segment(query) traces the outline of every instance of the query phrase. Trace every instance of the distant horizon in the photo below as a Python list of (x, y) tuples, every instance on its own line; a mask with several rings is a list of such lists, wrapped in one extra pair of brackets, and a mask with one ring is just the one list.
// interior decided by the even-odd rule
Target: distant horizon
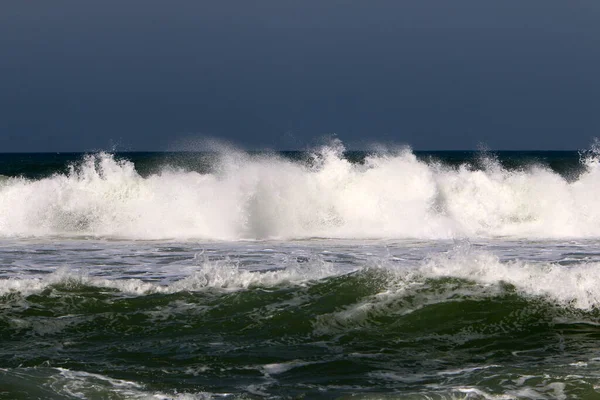
[[(228, 149), (247, 152), (292, 151), (309, 151), (330, 145), (330, 134), (322, 137), (316, 137), (309, 143), (288, 147), (263, 145), (249, 146), (225, 139), (201, 136), (200, 139), (194, 139), (188, 145), (187, 140), (176, 140), (171, 144), (150, 149), (139, 148), (139, 146), (115, 145), (101, 146), (76, 150), (72, 149), (60, 150), (27, 150), (20, 147), (16, 149), (5, 151), (0, 145), (0, 154), (19, 153), (92, 153), (103, 152), (114, 153), (175, 152), (192, 152), (213, 151), (210, 149)], [(347, 142), (337, 136), (333, 136), (334, 140), (340, 140), (342, 146), (349, 151), (365, 151), (384, 150), (395, 151), (399, 149), (409, 148), (413, 151), (446, 151), (450, 152), (475, 151), (585, 151), (590, 149), (597, 140), (597, 136), (591, 136), (585, 145), (581, 147), (563, 148), (558, 147), (550, 148), (533, 147), (525, 148), (507, 147), (495, 148), (484, 142), (479, 142), (471, 147), (459, 148), (454, 148), (450, 146), (426, 148), (422, 146), (416, 147), (404, 142), (353, 140)]]
[[(0, 151), (0, 155), (13, 154), (88, 154), (106, 153), (108, 154), (147, 153), (208, 153), (225, 153), (228, 151), (212, 150), (118, 150), (114, 151), (104, 150), (90, 150), (88, 151), (15, 151), (4, 152)], [(579, 152), (592, 151), (589, 149), (552, 149), (548, 150), (532, 149), (520, 149), (516, 150), (508, 149), (464, 149), (460, 150), (456, 149), (445, 150), (427, 149), (415, 149), (407, 147), (411, 152), (422, 153), (436, 152), (437, 153), (458, 153), (465, 152), (469, 153), (486, 152), (492, 153), (499, 152), (505, 153), (512, 152), (537, 152), (541, 153), (548, 152)], [(295, 153), (304, 153), (316, 150), (318, 148), (304, 149), (288, 149), (284, 150), (262, 149), (245, 149), (235, 148), (235, 151), (251, 153), (267, 153), (271, 152), (280, 153)], [(345, 149), (344, 152), (363, 152), (367, 153), (371, 152), (375, 153), (388, 151), (392, 153), (403, 150), (399, 148), (395, 150), (354, 149)]]

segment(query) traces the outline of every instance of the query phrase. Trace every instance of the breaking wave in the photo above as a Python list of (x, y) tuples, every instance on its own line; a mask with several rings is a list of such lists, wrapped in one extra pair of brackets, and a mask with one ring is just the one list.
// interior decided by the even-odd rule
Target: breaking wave
[(104, 153), (89, 155), (70, 167), (69, 172), (35, 180), (18, 177), (0, 178), (0, 237), (86, 236), (137, 239), (198, 239), (227, 240), (328, 237), (343, 238), (411, 238), (434, 239), (481, 237), (516, 237), (537, 238), (600, 237), (600, 170), (593, 151), (581, 158), (585, 171), (573, 179), (569, 179), (540, 164), (510, 171), (492, 158), (487, 158), (480, 169), (469, 165), (451, 166), (439, 162), (419, 160), (408, 148), (394, 153), (380, 153), (369, 156), (361, 163), (352, 163), (343, 157), (344, 148), (339, 141), (315, 151), (305, 162), (286, 160), (275, 155), (258, 157), (235, 152), (222, 156), (208, 174), (166, 167), (159, 172), (146, 176), (139, 175), (132, 162)]

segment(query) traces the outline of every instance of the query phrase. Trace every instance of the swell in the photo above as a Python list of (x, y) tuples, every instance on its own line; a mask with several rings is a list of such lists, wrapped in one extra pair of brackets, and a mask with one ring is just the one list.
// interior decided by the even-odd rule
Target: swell
[(378, 153), (366, 157), (360, 162), (352, 162), (345, 158), (342, 143), (336, 142), (315, 152), (304, 160), (290, 160), (271, 155), (251, 156), (244, 153), (226, 153), (213, 163), (209, 172), (201, 173), (180, 168), (166, 167), (147, 175), (140, 175), (132, 162), (103, 153), (87, 156), (69, 167), (69, 171), (41, 179), (9, 178), (0, 181), (0, 236), (75, 237), (87, 236), (132, 239), (199, 239), (226, 240), (327, 237), (344, 238), (407, 238), (440, 239), (474, 237), (513, 237), (536, 238), (595, 237), (600, 236), (600, 210), (597, 206), (600, 189), (595, 153), (586, 154), (581, 165), (583, 172), (568, 179), (546, 166), (533, 164), (519, 169), (507, 169), (496, 159), (483, 157), (476, 168), (469, 164), (451, 165), (432, 160), (424, 161), (407, 149), (394, 153)]
[[(276, 398), (311, 393), (317, 398), (331, 398), (354, 393), (401, 391), (442, 396), (459, 395), (462, 390), (505, 390), (522, 375), (535, 390), (552, 392), (552, 385), (545, 389), (534, 378), (552, 374), (554, 382), (569, 382), (569, 390), (583, 390), (598, 383), (594, 374), (568, 365), (580, 362), (592, 363), (599, 337), (597, 311), (566, 307), (546, 298), (525, 296), (507, 284), (492, 288), (461, 279), (447, 278), (426, 279), (399, 291), (393, 276), (380, 270), (367, 270), (320, 280), (304, 286), (255, 287), (235, 292), (213, 290), (125, 297), (104, 287), (54, 284), (39, 294), (26, 296), (15, 293), (3, 296), (0, 317), (1, 360), (0, 381), (24, 392), (59, 398), (75, 393), (86, 393), (90, 397), (145, 398), (154, 393), (172, 393), (159, 398), (179, 398), (177, 393), (199, 393), (198, 398), (214, 398), (205, 393), (242, 394)], [(497, 380), (505, 382), (499, 389)]]
[[(418, 269), (398, 271), (388, 268), (368, 268), (339, 275), (315, 277), (294, 281), (295, 272), (282, 272), (277, 278), (269, 272), (254, 272), (252, 279), (241, 273), (236, 287), (231, 280), (227, 286), (222, 286), (218, 278), (208, 285), (205, 274), (197, 274), (166, 286), (148, 285), (140, 287), (138, 280), (76, 279), (66, 276), (61, 279), (50, 279), (36, 292), (11, 290), (2, 294), (1, 331), (10, 335), (20, 335), (26, 332), (36, 336), (68, 331), (81, 333), (87, 329), (91, 332), (108, 327), (119, 330), (118, 335), (131, 331), (141, 334), (167, 333), (172, 330), (224, 334), (237, 334), (243, 330), (244, 336), (265, 339), (282, 336), (326, 336), (358, 331), (410, 335), (419, 341), (425, 336), (465, 330), (501, 333), (513, 329), (527, 329), (537, 326), (570, 323), (594, 326), (600, 324), (599, 303), (590, 304), (577, 297), (578, 290), (595, 297), (583, 282), (577, 287), (564, 276), (556, 276), (555, 287), (532, 288), (530, 283), (539, 282), (532, 270), (522, 266), (515, 267), (532, 282), (521, 282), (518, 275), (513, 276), (513, 283), (498, 272), (494, 280), (472, 274), (479, 266), (471, 266), (465, 277), (450, 268), (444, 273), (432, 272), (429, 264)], [(131, 292), (131, 287), (147, 289), (138, 293)], [(565, 297), (559, 285), (571, 295)], [(580, 275), (582, 271), (572, 271), (572, 275)]]
[[(178, 393), (190, 393), (199, 398), (227, 396), (287, 398), (306, 394), (318, 399), (381, 391), (411, 394), (418, 398), (447, 398), (493, 394), (515, 395), (520, 389), (531, 398), (552, 397), (557, 387), (571, 394), (591, 393), (597, 383), (597, 342), (600, 337), (598, 303), (594, 303), (596, 263), (565, 267), (549, 264), (501, 263), (490, 254), (459, 248), (450, 253), (434, 257), (413, 268), (395, 266), (385, 261), (352, 272), (334, 271), (318, 274), (324, 266), (314, 263), (301, 272), (296, 269), (260, 272), (240, 271), (226, 265), (201, 267), (196, 275), (163, 286), (153, 283), (132, 289), (141, 282), (125, 279), (112, 281), (66, 274), (41, 281), (37, 291), (26, 285), (3, 292), (0, 299), (1, 383), (13, 383), (17, 389), (59, 398), (77, 390), (90, 396), (134, 398), (166, 393), (159, 398), (180, 398)], [(23, 379), (39, 384), (36, 390), (23, 386)], [(549, 275), (547, 281), (539, 282), (540, 274)]]

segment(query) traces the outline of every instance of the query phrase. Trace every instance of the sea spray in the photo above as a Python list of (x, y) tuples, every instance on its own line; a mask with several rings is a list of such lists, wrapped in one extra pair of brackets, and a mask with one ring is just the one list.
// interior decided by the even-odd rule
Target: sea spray
[(331, 146), (325, 146), (299, 161), (265, 154), (259, 156), (233, 151), (217, 158), (209, 172), (204, 173), (166, 166), (159, 172), (142, 177), (136, 170), (133, 163), (106, 153), (87, 155), (66, 172), (39, 179), (7, 178), (0, 185), (0, 236), (7, 237), (97, 237), (131, 239), (196, 239), (227, 240), (328, 237), (333, 238), (399, 238), (443, 239), (477, 237), (581, 238), (600, 236), (600, 207), (596, 206), (600, 194), (599, 171), (595, 166), (595, 153), (591, 152), (582, 157), (583, 172), (574, 178), (562, 176), (541, 163), (509, 170), (493, 157), (484, 158), (477, 168), (471, 164), (449, 165), (439, 161), (419, 159), (410, 149), (369, 154), (360, 162), (349, 162), (339, 141)]

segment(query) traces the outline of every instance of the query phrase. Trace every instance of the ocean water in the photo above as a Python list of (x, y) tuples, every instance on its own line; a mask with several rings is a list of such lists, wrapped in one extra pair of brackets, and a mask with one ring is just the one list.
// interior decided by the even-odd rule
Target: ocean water
[(597, 152), (414, 152), (408, 149), (347, 152), (339, 141), (306, 152), (248, 153), (232, 150), (188, 153), (0, 154), (0, 399), (600, 399), (600, 169)]

